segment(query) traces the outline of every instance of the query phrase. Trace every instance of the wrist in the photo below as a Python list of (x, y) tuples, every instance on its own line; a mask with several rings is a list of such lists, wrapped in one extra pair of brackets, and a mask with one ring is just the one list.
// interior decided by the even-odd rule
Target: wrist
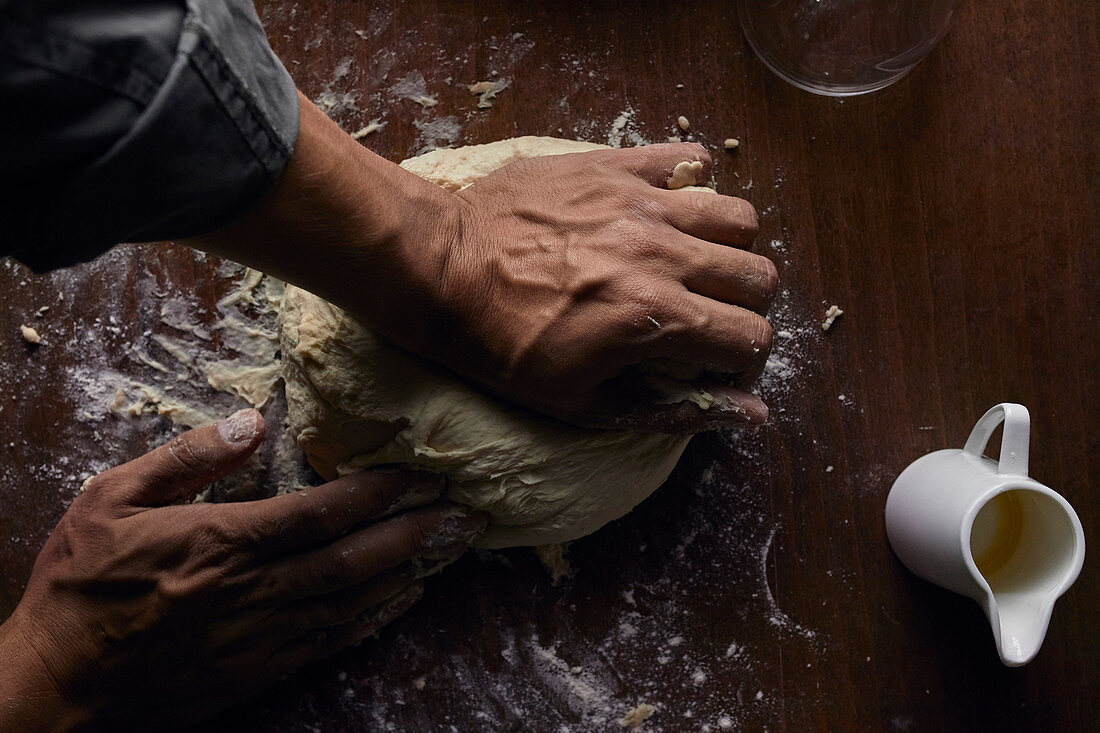
[(17, 609), (15, 614), (0, 626), (0, 690), (0, 730), (15, 730), (33, 733), (40, 731), (84, 731), (94, 729), (94, 712), (71, 702), (60, 689), (57, 681), (38, 651), (19, 625)]
[(236, 221), (216, 231), (184, 241), (189, 245), (224, 256), (305, 288), (353, 312), (357, 316), (383, 330), (395, 288), (412, 290), (404, 295), (417, 295), (418, 280), (434, 280), (431, 252), (438, 233), (457, 222), (458, 201), (453, 195), (369, 151), (350, 137), (305, 98), (300, 96), (300, 130), (295, 152), (279, 180), (263, 199)]

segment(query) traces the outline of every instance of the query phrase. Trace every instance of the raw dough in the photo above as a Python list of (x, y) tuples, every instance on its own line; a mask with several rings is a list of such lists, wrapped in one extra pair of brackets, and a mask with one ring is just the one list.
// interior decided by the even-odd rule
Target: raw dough
[(822, 331), (829, 331), (837, 318), (843, 315), (844, 311), (834, 304), (829, 307), (825, 314), (825, 318), (822, 324)]
[(27, 343), (35, 345), (41, 344), (41, 338), (36, 329), (24, 325), (20, 325), (21, 336)]
[(640, 728), (647, 720), (653, 716), (657, 709), (653, 705), (646, 703), (642, 703), (637, 706), (626, 713), (624, 717), (620, 720), (620, 726), (633, 729)]
[(672, 174), (667, 180), (666, 184), (669, 189), (676, 190), (686, 188), (693, 188), (700, 182), (699, 179), (702, 174), (703, 165), (701, 161), (684, 161), (677, 164), (674, 168)]
[[(491, 512), (491, 529), (474, 543), (484, 548), (561, 543), (586, 535), (628, 512), (664, 482), (691, 438), (656, 434), (581, 429), (511, 406), (468, 385), (433, 364), (402, 351), (322, 299), (288, 285), (285, 295), (281, 338), (290, 424), (313, 467), (326, 479), (384, 464), (404, 464), (449, 475), (449, 499)], [(549, 138), (523, 137), (484, 145), (434, 151), (401, 163), (405, 168), (448, 189), (457, 191), (511, 161), (535, 156), (587, 151), (606, 146)]]

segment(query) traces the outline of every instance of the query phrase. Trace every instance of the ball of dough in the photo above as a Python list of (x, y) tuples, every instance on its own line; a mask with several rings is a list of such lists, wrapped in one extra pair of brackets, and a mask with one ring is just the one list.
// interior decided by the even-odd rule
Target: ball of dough
[[(284, 300), (281, 336), (290, 425), (313, 467), (327, 479), (384, 464), (403, 464), (448, 475), (450, 499), (491, 513), (490, 529), (474, 543), (485, 548), (557, 543), (579, 538), (624, 515), (664, 483), (691, 438), (680, 436), (582, 429), (517, 408), (466, 384), (433, 364), (396, 347), (331, 304), (307, 292), (288, 286)], [(549, 138), (523, 137), (484, 145), (437, 150), (401, 163), (405, 168), (448, 189), (457, 190), (513, 160), (535, 156), (586, 151), (604, 146)]]

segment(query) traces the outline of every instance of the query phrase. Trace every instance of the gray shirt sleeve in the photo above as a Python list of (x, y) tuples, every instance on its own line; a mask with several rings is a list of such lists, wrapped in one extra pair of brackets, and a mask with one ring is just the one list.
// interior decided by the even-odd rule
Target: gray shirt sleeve
[(88, 260), (119, 242), (179, 238), (208, 231), (231, 221), (265, 193), (288, 162), (298, 134), (298, 103), (294, 83), (269, 46), (251, 0), (0, 0), (0, 256), (11, 254), (37, 270)]

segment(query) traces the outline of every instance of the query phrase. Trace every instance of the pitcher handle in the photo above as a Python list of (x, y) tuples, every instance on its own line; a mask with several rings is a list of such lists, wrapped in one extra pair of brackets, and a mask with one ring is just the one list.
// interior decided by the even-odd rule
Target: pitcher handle
[(999, 460), (998, 473), (1023, 476), (1028, 476), (1030, 416), (1026, 406), (1014, 403), (1001, 403), (988, 410), (975, 425), (962, 451), (980, 458), (994, 430), (1003, 422), (1004, 426)]

